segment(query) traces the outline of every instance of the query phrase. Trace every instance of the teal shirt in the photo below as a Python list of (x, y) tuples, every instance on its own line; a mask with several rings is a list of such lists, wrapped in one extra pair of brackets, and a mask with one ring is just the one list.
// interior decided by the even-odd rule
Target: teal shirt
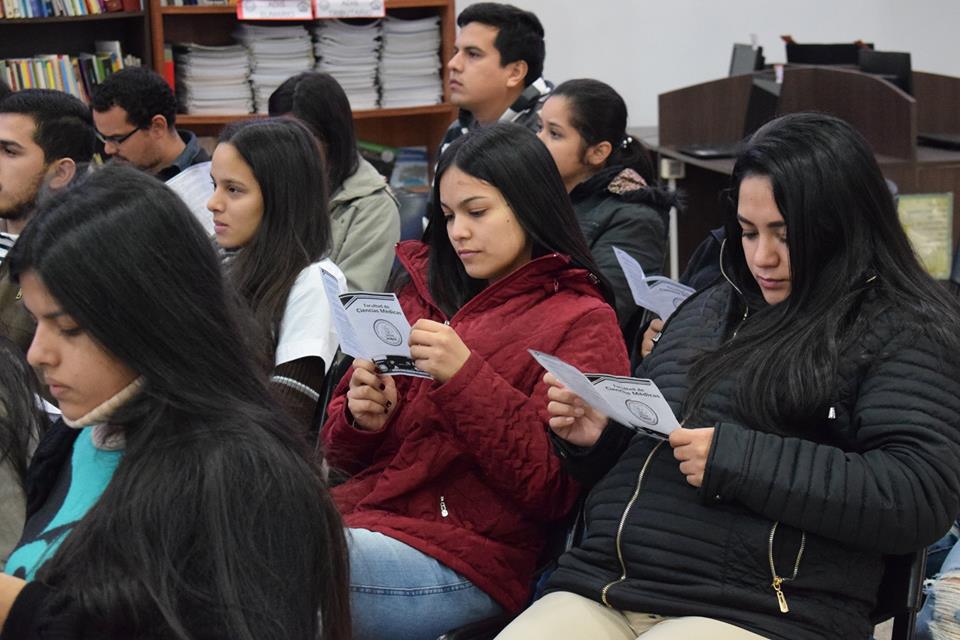
[[(95, 447), (92, 439), (93, 427), (86, 427), (76, 439), (71, 456), (69, 469), (65, 469), (57, 483), (68, 483), (65, 491), (53, 491), (47, 503), (27, 521), (23, 538), (8, 559), (4, 572), (32, 581), (43, 563), (53, 555), (62, 541), (98, 500), (109, 483), (123, 454), (122, 450), (105, 450)], [(63, 496), (61, 501), (56, 496)]]

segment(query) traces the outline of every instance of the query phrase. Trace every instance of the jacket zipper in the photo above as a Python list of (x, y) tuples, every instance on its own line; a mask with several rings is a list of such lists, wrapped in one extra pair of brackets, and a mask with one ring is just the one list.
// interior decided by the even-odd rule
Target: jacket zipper
[(634, 493), (628, 502), (621, 517), (618, 527), (616, 539), (616, 549), (621, 568), (621, 574), (620, 578), (605, 585), (601, 591), (601, 598), (603, 603), (608, 607), (613, 608), (607, 599), (607, 595), (610, 588), (617, 584), (627, 579), (627, 571), (621, 547), (622, 535), (628, 516), (639, 496), (643, 481), (649, 466), (655, 454), (665, 441), (660, 441), (648, 455), (640, 471)]
[(797, 576), (800, 564), (805, 547), (806, 536), (804, 531), (801, 531), (801, 543), (794, 564), (792, 576), (790, 578), (778, 576), (775, 566), (773, 552), (773, 546), (776, 532), (779, 522), (777, 521), (772, 525), (769, 536), (768, 547), (768, 557), (772, 579), (773, 580), (771, 585), (775, 592), (779, 607), (781, 613), (785, 614), (789, 612), (789, 608), (784, 594), (782, 590), (782, 583), (794, 580)]
[(441, 516), (445, 518), (448, 517), (449, 513), (446, 505), (444, 496), (440, 496), (440, 510)]

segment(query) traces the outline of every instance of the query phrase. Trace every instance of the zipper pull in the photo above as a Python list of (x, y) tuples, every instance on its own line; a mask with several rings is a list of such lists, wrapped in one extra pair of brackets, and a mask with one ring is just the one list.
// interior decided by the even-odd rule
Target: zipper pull
[(448, 517), (449, 513), (446, 506), (444, 496), (440, 496), (440, 510), (441, 516), (445, 518)]
[(783, 592), (781, 587), (783, 580), (780, 576), (775, 576), (771, 586), (775, 591), (781, 613), (788, 613), (789, 609)]

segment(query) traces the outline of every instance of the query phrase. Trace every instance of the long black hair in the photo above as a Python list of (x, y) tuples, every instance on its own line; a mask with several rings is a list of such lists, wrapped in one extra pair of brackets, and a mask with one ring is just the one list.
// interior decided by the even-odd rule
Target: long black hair
[(571, 124), (578, 132), (584, 143), (584, 149), (606, 141), (611, 145), (612, 149), (603, 167), (620, 166), (633, 169), (652, 187), (658, 184), (648, 150), (639, 142), (626, 132), (628, 118), (627, 107), (622, 97), (610, 85), (594, 79), (574, 79), (562, 83), (553, 90), (549, 99), (560, 96), (567, 100)]
[(511, 123), (498, 123), (473, 132), (454, 141), (444, 152), (438, 164), (429, 214), (429, 223), (423, 239), (430, 247), (429, 287), (434, 300), (445, 313), (451, 314), (486, 286), (486, 282), (469, 277), (448, 238), (440, 194), (441, 177), (452, 166), (499, 189), (526, 235), (532, 242), (532, 258), (552, 253), (567, 255), (574, 265), (588, 270), (597, 280), (604, 297), (613, 305), (613, 292), (592, 257), (554, 161), (546, 148), (534, 133), (522, 126)]
[(25, 476), (31, 445), (46, 430), (48, 423), (46, 413), (38, 406), (38, 396), (39, 386), (34, 372), (19, 349), (11, 341), (4, 337), (0, 337), (0, 465), (7, 465), (13, 469), (18, 480), (22, 483)]
[(204, 230), (176, 195), (156, 180), (129, 167), (109, 166), (43, 204), (8, 256), (15, 281), (27, 271), (35, 274), (62, 308), (89, 336), (143, 379), (142, 391), (111, 416), (111, 425), (125, 436), (125, 453), (101, 498), (74, 527), (36, 576), (76, 603), (90, 632), (107, 637), (286, 639), (316, 637), (320, 625), (326, 638), (350, 638), (346, 550), (342, 523), (318, 471), (270, 391), (242, 334), (241, 303), (224, 282), (219, 260)]
[[(688, 416), (698, 409), (709, 389), (727, 375), (743, 375), (737, 391), (737, 409), (755, 424), (787, 425), (828, 405), (835, 390), (838, 355), (860, 335), (871, 320), (860, 313), (864, 297), (878, 294), (916, 321), (917, 327), (954, 352), (959, 346), (955, 329), (960, 319), (960, 306), (924, 270), (911, 247), (898, 218), (893, 197), (866, 141), (853, 127), (838, 118), (820, 114), (790, 114), (770, 122), (754, 134), (736, 161), (732, 178), (730, 214), (727, 219), (723, 266), (733, 283), (742, 291), (744, 300), (731, 314), (742, 315), (747, 304), (756, 307), (750, 319), (718, 350), (701, 358), (691, 370), (691, 389), (684, 412)], [(791, 295), (778, 305), (766, 305), (744, 258), (740, 226), (736, 220), (737, 198), (742, 180), (753, 176), (769, 178), (775, 202), (787, 225), (791, 278)]]
[(240, 250), (228, 266), (228, 271), (238, 290), (250, 306), (264, 336), (264, 342), (274, 349), (290, 291), (300, 272), (329, 253), (331, 233), (323, 155), (316, 141), (305, 126), (292, 118), (270, 118), (236, 123), (226, 128), (220, 136), (219, 143), (232, 145), (250, 167), (260, 187), (264, 205), (262, 222), (251, 242)]
[(307, 125), (321, 144), (325, 153), (330, 189), (335, 192), (349, 176), (357, 171), (359, 160), (351, 107), (348, 98), (339, 83), (330, 74), (314, 71), (307, 71), (287, 79), (269, 96), (268, 107), (270, 116), (292, 115)]

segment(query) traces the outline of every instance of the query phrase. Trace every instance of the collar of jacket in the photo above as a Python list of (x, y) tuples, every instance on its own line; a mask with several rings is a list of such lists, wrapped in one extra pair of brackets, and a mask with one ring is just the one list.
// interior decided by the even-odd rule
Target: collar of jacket
[[(508, 109), (500, 116), (499, 121), (512, 122), (519, 116), (535, 106), (549, 95), (555, 85), (541, 77), (528, 85)], [(458, 120), (464, 134), (478, 125), (472, 112), (461, 108), (458, 112)]]
[(392, 198), (393, 194), (389, 189), (385, 178), (365, 159), (359, 157), (357, 170), (346, 178), (343, 182), (330, 197), (330, 208), (385, 190)]
[(595, 196), (603, 198), (615, 198), (627, 202), (643, 204), (651, 207), (663, 215), (667, 214), (671, 207), (680, 205), (677, 194), (662, 185), (650, 185), (631, 191), (620, 193), (615, 193), (609, 190), (610, 183), (615, 180), (626, 167), (619, 164), (607, 167), (575, 186), (570, 193), (571, 201), (576, 204)]
[[(470, 313), (483, 312), (521, 294), (538, 289), (553, 294), (563, 289), (573, 289), (582, 294), (591, 295), (603, 300), (595, 277), (585, 269), (572, 265), (570, 257), (557, 253), (551, 253), (532, 260), (520, 268), (482, 290), (455, 313), (454, 318)], [(432, 298), (427, 280), (429, 257), (429, 246), (421, 241), (409, 240), (397, 244), (397, 258), (407, 271), (418, 294), (442, 315)]]

